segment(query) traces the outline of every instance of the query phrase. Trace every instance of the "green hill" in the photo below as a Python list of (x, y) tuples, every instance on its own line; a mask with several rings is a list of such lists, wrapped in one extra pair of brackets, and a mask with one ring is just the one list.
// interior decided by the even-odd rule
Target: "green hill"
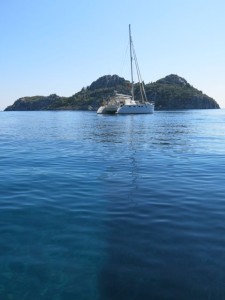
[[(24, 97), (15, 101), (13, 105), (7, 107), (4, 111), (16, 111), (39, 110), (96, 110), (102, 103), (106, 99), (113, 95), (115, 90), (120, 93), (130, 94), (131, 86), (130, 82), (116, 75), (107, 75), (102, 77), (101, 77), (95, 81), (89, 86), (85, 88), (70, 97), (61, 97), (54, 94), (47, 96), (42, 96)], [(190, 85), (185, 79), (176, 75), (169, 75), (153, 83), (150, 83), (145, 85), (147, 97), (150, 100), (155, 102), (155, 110), (191, 109), (216, 109), (220, 108), (216, 101)], [(134, 91), (137, 98), (139, 97), (139, 89), (138, 84), (135, 84)]]

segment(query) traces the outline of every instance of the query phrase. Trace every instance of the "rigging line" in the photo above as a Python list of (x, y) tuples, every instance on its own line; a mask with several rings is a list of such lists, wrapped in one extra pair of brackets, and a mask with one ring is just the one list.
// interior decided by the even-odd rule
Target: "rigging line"
[(137, 62), (137, 66), (139, 75), (139, 81), (141, 93), (143, 93), (143, 100), (146, 101), (147, 101), (147, 98), (143, 82), (140, 71), (138, 64)]
[(139, 86), (140, 87), (141, 99), (142, 101), (140, 102), (144, 102), (144, 97), (141, 85), (141, 81), (140, 74), (137, 61), (135, 54), (134, 52), (134, 57), (135, 63), (137, 74)]
[(145, 92), (145, 88), (144, 87), (143, 82), (140, 71), (138, 63), (136, 54), (133, 43), (132, 44), (132, 45), (134, 57), (137, 73), (138, 78), (139, 82), (141, 95), (143, 100), (146, 101), (147, 101), (147, 97)]
[(120, 70), (121, 72), (120, 71), (121, 77), (123, 75), (125, 63), (126, 59), (129, 46), (129, 42), (128, 40), (126, 47), (123, 58), (121, 64), (121, 66)]
[(141, 86), (141, 82), (140, 84), (141, 81), (139, 69), (136, 55), (134, 48), (133, 42), (132, 45), (132, 50), (134, 58), (136, 69), (138, 81), (140, 89), (141, 97), (143, 103), (144, 97), (143, 99), (143, 94)]
[(133, 49), (135, 60), (136, 66), (139, 79), (141, 94), (143, 91), (144, 96), (143, 98), (145, 102), (146, 100), (147, 102), (147, 99), (144, 86), (143, 83), (143, 82), (140, 71), (137, 59), (136, 53), (133, 45)]

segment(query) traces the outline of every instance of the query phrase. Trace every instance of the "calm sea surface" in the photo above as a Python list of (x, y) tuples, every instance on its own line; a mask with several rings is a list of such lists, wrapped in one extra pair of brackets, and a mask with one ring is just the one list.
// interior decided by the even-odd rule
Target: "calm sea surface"
[(152, 115), (105, 116), (90, 112), (0, 112), (0, 300), (137, 300), (160, 299), (178, 300), (225, 299), (225, 110), (194, 110), (196, 111), (156, 112)]

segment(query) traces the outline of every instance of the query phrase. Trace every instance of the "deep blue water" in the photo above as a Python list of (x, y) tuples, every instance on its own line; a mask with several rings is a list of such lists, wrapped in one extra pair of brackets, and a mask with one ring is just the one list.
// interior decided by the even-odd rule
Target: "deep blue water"
[(90, 112), (0, 112), (0, 300), (79, 300), (186, 299), (225, 299), (225, 110), (194, 110), (196, 111), (157, 112), (153, 115), (105, 116)]

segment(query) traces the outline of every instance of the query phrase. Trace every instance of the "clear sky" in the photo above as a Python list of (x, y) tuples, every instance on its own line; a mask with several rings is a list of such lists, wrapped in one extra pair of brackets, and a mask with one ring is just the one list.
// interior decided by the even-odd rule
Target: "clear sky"
[(225, 0), (188, 0), (184, 1), (172, 0), (115, 0), (111, 1), (91, 0), (0, 0), (0, 26), (1, 30), (0, 61), (0, 110), (11, 104), (17, 99), (25, 96), (57, 94), (61, 96), (71, 96), (103, 75), (114, 74), (130, 79), (129, 74), (123, 64), (125, 51), (128, 40), (128, 24), (131, 23), (134, 43), (143, 80), (147, 83), (155, 81), (170, 74), (176, 74), (184, 78), (192, 85), (215, 99), (221, 107), (225, 107)]

